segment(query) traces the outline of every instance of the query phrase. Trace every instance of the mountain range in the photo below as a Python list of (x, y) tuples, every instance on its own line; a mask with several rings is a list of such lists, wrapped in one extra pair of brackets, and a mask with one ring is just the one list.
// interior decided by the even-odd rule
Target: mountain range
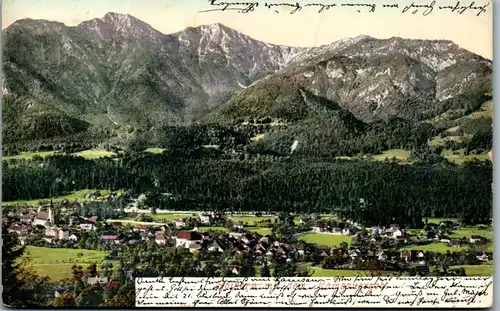
[(127, 137), (167, 125), (213, 122), (221, 123), (250, 118), (272, 118), (291, 124), (320, 124), (324, 122), (340, 124), (334, 128), (342, 133), (360, 125), (396, 119), (419, 122), (452, 113), (461, 117), (478, 109), (486, 94), (492, 94), (492, 61), (470, 52), (449, 41), (442, 40), (380, 39), (364, 36), (342, 40), (320, 47), (304, 48), (274, 45), (259, 41), (220, 24), (191, 27), (172, 34), (163, 34), (145, 22), (126, 14), (108, 13), (102, 18), (85, 21), (74, 27), (51, 21), (26, 19), (18, 20), (3, 31), (3, 143), (71, 136), (87, 132), (100, 137)]

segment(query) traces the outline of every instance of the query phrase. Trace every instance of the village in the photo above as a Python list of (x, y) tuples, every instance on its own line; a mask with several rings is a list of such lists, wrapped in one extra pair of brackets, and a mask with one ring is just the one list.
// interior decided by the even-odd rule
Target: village
[[(315, 215), (292, 215), (285, 213), (265, 218), (260, 212), (240, 218), (222, 213), (210, 212), (198, 212), (175, 214), (176, 218), (160, 223), (154, 222), (150, 214), (129, 212), (123, 214), (123, 219), (105, 219), (95, 215), (88, 217), (80, 215), (73, 209), (61, 208), (52, 203), (35, 206), (16, 207), (7, 214), (13, 220), (9, 225), (9, 232), (15, 234), (21, 245), (55, 249), (81, 249), (105, 251), (110, 254), (106, 259), (121, 260), (116, 253), (117, 249), (152, 244), (163, 248), (182, 250), (197, 256), (208, 254), (222, 258), (227, 264), (225, 276), (250, 276), (236, 260), (237, 256), (249, 258), (253, 266), (259, 268), (281, 261), (297, 264), (299, 273), (317, 276), (329, 276), (344, 273), (349, 270), (368, 275), (468, 275), (464, 267), (484, 266), (492, 261), (491, 240), (481, 235), (463, 235), (459, 237), (453, 232), (462, 229), (459, 221), (444, 220), (437, 223), (427, 223), (422, 230), (408, 229), (393, 223), (385, 226), (365, 227), (352, 219), (340, 220), (333, 217), (319, 217)], [(215, 276), (220, 275), (222, 269), (214, 271)], [(255, 221), (249, 227), (248, 218)]]

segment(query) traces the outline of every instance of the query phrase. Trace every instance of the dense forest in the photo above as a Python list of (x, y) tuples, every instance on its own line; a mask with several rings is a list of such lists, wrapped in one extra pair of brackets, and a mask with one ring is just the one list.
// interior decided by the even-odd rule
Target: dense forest
[(467, 223), (489, 223), (492, 209), (492, 162), (471, 162), (462, 167), (444, 163), (405, 165), (389, 162), (377, 162), (357, 160), (333, 160), (287, 157), (272, 160), (266, 157), (253, 158), (249, 160), (221, 159), (211, 155), (200, 155), (191, 159), (170, 156), (167, 152), (163, 154), (127, 153), (118, 158), (90, 160), (73, 156), (59, 155), (27, 161), (4, 163), (3, 201), (45, 198), (77, 189), (126, 189), (134, 196), (143, 193), (148, 194), (148, 206), (160, 209), (247, 211), (285, 211), (297, 213), (312, 212), (333, 212), (342, 217), (355, 217), (358, 221), (368, 224), (384, 224), (395, 221), (414, 227), (422, 227), (422, 217), (460, 217)]

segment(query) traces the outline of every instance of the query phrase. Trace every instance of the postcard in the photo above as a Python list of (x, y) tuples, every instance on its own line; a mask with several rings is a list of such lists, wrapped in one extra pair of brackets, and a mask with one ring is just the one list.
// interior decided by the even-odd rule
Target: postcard
[(183, 307), (254, 308), (487, 308), (493, 305), (493, 70), (492, 5), (491, 1), (421, 0), (305, 0), (285, 1), (169, 0), (7, 0), (2, 7), (2, 259), (3, 304), (10, 307), (103, 308)]

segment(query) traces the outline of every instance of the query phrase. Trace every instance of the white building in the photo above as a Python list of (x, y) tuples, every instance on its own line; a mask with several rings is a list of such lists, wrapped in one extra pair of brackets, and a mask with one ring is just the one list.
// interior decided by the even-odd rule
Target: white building
[(94, 229), (94, 225), (90, 223), (85, 223), (87, 224), (81, 224), (79, 225), (82, 230), (84, 230), (89, 231)]
[(393, 231), (392, 235), (394, 239), (403, 239), (404, 237), (404, 232), (402, 230), (398, 229), (394, 230), (396, 231)]
[(203, 240), (203, 236), (200, 232), (194, 231), (185, 231), (179, 233), (176, 238), (176, 247), (181, 247), (190, 248), (191, 245), (197, 244), (201, 244)]
[(58, 238), (59, 234), (59, 229), (57, 228), (47, 228), (45, 231), (45, 236), (48, 237)]
[(67, 230), (60, 230), (58, 236), (60, 240), (68, 240), (70, 235), (70, 232)]
[(155, 233), (155, 242), (160, 245), (164, 245), (166, 244), (166, 240), (165, 236), (163, 232), (160, 231)]
[(186, 226), (186, 222), (184, 220), (180, 219), (175, 219), (177, 220), (173, 220), (173, 223), (177, 229), (182, 228)]
[(50, 207), (49, 206), (48, 212), (42, 212), (40, 207), (38, 213), (35, 218), (33, 222), (33, 225), (39, 225), (47, 227), (54, 223), (54, 216), (52, 211)]
[(352, 235), (352, 230), (349, 228), (344, 228), (342, 231), (342, 235)]
[(201, 223), (206, 224), (210, 224), (213, 218), (212, 214), (208, 213), (200, 213), (200, 215), (199, 215)]

